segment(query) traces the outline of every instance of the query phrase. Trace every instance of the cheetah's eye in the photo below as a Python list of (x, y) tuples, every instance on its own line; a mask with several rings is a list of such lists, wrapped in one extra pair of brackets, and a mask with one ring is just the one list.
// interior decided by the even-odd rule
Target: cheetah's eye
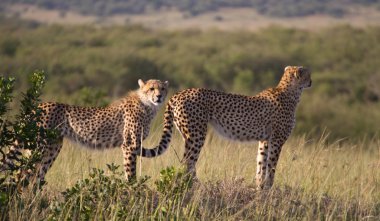
[(148, 90), (153, 91), (154, 91), (154, 88), (152, 87)]

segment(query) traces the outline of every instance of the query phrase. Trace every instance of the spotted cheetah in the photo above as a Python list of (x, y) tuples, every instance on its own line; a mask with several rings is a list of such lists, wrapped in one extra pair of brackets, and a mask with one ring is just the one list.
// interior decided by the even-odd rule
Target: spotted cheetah
[(141, 146), (141, 140), (145, 139), (148, 135), (150, 130), (150, 124), (167, 95), (169, 81), (162, 82), (158, 80), (149, 80), (145, 82), (138, 79), (139, 89), (131, 92), (125, 97), (110, 104), (109, 106), (101, 108), (97, 107), (85, 107), (73, 106), (66, 104), (50, 102), (40, 104), (43, 114), (41, 118), (43, 128), (56, 129), (58, 133), (58, 139), (46, 146), (42, 155), (42, 160), (38, 167), (39, 171), (38, 176), (39, 181), (43, 181), (46, 173), (56, 158), (60, 151), (62, 146), (63, 138), (67, 138), (93, 149), (103, 149), (121, 146), (124, 158), (124, 165), (126, 180), (135, 177), (136, 165), (136, 157), (135, 150)]
[(166, 106), (163, 135), (158, 146), (152, 149), (138, 149), (137, 153), (147, 157), (154, 157), (161, 154), (166, 150), (171, 139), (172, 134), (173, 120), (185, 141), (185, 151), (183, 159), (187, 167), (188, 172), (195, 177), (195, 165), (206, 137), (208, 123), (213, 126), (218, 133), (227, 138), (240, 141), (259, 141), (257, 160), (256, 182), (258, 189), (269, 189), (273, 184), (275, 170), (280, 154), (283, 145), (288, 138), (295, 125), (295, 112), (303, 89), (310, 87), (312, 83), (310, 71), (304, 67), (292, 66), (287, 66), (281, 79), (277, 87), (267, 89), (255, 96), (247, 96), (234, 94), (230, 94), (202, 88), (185, 90), (178, 93), (171, 98)]

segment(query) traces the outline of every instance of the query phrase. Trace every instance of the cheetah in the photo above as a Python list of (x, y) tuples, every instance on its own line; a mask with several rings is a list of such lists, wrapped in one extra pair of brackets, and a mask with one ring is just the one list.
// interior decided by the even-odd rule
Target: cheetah
[(163, 82), (159, 80), (149, 80), (145, 82), (138, 79), (139, 89), (131, 92), (125, 97), (112, 103), (106, 107), (82, 107), (52, 102), (42, 103), (38, 106), (42, 111), (41, 123), (43, 128), (52, 129), (57, 129), (58, 137), (54, 142), (48, 144), (44, 149), (41, 162), (37, 165), (38, 171), (38, 180), (43, 182), (46, 173), (53, 163), (60, 152), (64, 137), (72, 140), (92, 149), (106, 149), (121, 146), (124, 159), (125, 176), (127, 180), (134, 179), (136, 172), (136, 157), (135, 150), (140, 147), (142, 141), (148, 136), (150, 129), (150, 124), (167, 95), (169, 82), (167, 81)]
[(137, 153), (145, 157), (155, 157), (165, 152), (171, 139), (172, 133), (173, 121), (185, 141), (185, 150), (183, 161), (190, 175), (196, 178), (195, 166), (206, 137), (207, 129), (209, 124), (221, 135), (230, 139), (240, 141), (258, 141), (257, 168), (255, 180), (258, 189), (268, 189), (273, 185), (275, 170), (280, 154), (283, 145), (290, 135), (295, 125), (295, 112), (303, 89), (311, 87), (312, 82), (311, 77), (311, 73), (308, 69), (301, 66), (287, 66), (279, 83), (276, 87), (267, 89), (263, 91), (255, 96), (248, 96), (221, 92), (202, 88), (192, 89), (188, 89), (177, 93), (168, 102), (164, 116), (164, 127), (162, 137), (158, 146), (152, 149), (138, 149)]

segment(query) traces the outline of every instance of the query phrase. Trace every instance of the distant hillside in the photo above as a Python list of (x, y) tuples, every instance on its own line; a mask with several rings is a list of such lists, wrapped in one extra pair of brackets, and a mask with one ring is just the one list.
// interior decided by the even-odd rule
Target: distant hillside
[(208, 0), (120, 0), (64, 0), (1, 0), (0, 6), (11, 4), (17, 4), (21, 3), (32, 4), (43, 8), (67, 11), (74, 11), (82, 14), (89, 15), (106, 16), (120, 14), (140, 14), (150, 10), (156, 10), (164, 8), (174, 8), (184, 12), (188, 12), (191, 15), (195, 15), (210, 11), (214, 11), (226, 7), (244, 7), (255, 8), (260, 14), (277, 17), (293, 17), (317, 14), (325, 14), (336, 17), (344, 16), (348, 11), (348, 6), (363, 5), (380, 9), (380, 0), (364, 0), (360, 1), (352, 0), (310, 0), (306, 1), (294, 0)]

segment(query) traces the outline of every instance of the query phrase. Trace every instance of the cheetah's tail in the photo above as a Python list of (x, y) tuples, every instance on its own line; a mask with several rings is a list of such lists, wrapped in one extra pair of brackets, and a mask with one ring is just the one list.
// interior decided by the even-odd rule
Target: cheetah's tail
[(154, 148), (150, 149), (147, 149), (143, 147), (140, 148), (142, 149), (138, 149), (136, 154), (144, 157), (151, 158), (158, 156), (164, 153), (167, 149), (171, 140), (173, 124), (173, 113), (171, 104), (169, 102), (166, 107), (166, 109), (164, 115), (164, 123), (163, 132), (159, 145)]

